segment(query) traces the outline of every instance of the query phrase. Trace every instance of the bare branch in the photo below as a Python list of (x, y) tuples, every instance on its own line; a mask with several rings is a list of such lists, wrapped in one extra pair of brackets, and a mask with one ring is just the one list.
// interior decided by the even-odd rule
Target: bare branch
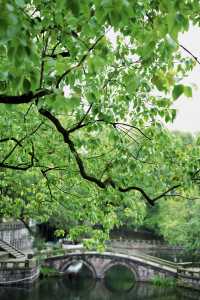
[(61, 42), (59, 41), (58, 41), (53, 48), (51, 54), (51, 56), (53, 56), (57, 47), (58, 47)]
[(49, 57), (55, 59), (60, 56), (65, 58), (66, 57), (70, 57), (70, 52), (68, 51), (62, 51), (62, 52), (50, 54), (45, 54), (44, 57)]
[(166, 191), (153, 199), (153, 203), (154, 202), (158, 200), (163, 197), (167, 196), (169, 193), (170, 192), (178, 188), (178, 187), (182, 187), (180, 186), (182, 185), (178, 184), (176, 185), (175, 185), (171, 187)]
[[(46, 41), (44, 42), (44, 46), (42, 50), (41, 57), (41, 61), (40, 74), (40, 78), (39, 87), (41, 90), (43, 83), (44, 68), (45, 62), (43, 58), (45, 57), (47, 49), (49, 38), (50, 33), (49, 32), (46, 38)], [(37, 100), (38, 102), (38, 99)]]
[(79, 124), (77, 124), (69, 130), (67, 131), (70, 133), (71, 133), (80, 128), (86, 126), (85, 124), (82, 124), (84, 120), (85, 120), (89, 113), (91, 109), (93, 104), (91, 104), (82, 118), (78, 123)]
[(40, 98), (44, 96), (49, 95), (53, 93), (51, 90), (44, 89), (34, 92), (30, 91), (30, 92), (20, 95), (16, 96), (6, 95), (0, 95), (0, 103), (7, 104), (18, 104), (29, 103), (38, 98)]
[(33, 101), (29, 106), (25, 114), (24, 115), (24, 123), (26, 121), (26, 117), (27, 117), (33, 105)]
[(122, 131), (125, 135), (126, 136), (127, 136), (137, 144), (139, 145), (139, 143), (135, 138), (131, 136), (129, 132), (131, 130), (129, 129), (130, 130), (123, 128), (125, 127), (118, 127), (118, 129)]
[(151, 206), (155, 205), (154, 204), (154, 199), (151, 199), (143, 189), (139, 187), (135, 186), (131, 186), (126, 188), (119, 187), (118, 189), (120, 192), (124, 192), (124, 193), (134, 190), (139, 191)]
[(20, 146), (22, 146), (22, 143), (21, 145), (20, 141), (13, 137), (6, 137), (8, 138), (4, 138), (0, 140), (0, 144), (2, 142), (13, 141)]
[(189, 50), (184, 46), (181, 44), (179, 44), (180, 47), (191, 56), (192, 56), (195, 61), (200, 65), (200, 62), (197, 56), (196, 56)]
[(62, 167), (57, 166), (53, 167), (49, 167), (45, 169), (43, 169), (43, 173), (46, 173), (52, 171), (66, 171), (67, 167)]
[(116, 122), (115, 125), (123, 125), (134, 129), (140, 133), (146, 138), (150, 140), (152, 139), (148, 137), (142, 130), (137, 127), (133, 125), (128, 124), (119, 122)]
[(14, 170), (25, 171), (31, 168), (32, 166), (32, 164), (25, 164), (21, 165), (23, 164), (17, 165), (10, 165), (6, 163), (7, 164), (1, 163), (0, 164), (0, 168), (12, 169)]
[(43, 176), (46, 180), (46, 182), (49, 192), (51, 199), (52, 200), (54, 198), (52, 192), (48, 177), (46, 173), (42, 170), (41, 171), (41, 172)]

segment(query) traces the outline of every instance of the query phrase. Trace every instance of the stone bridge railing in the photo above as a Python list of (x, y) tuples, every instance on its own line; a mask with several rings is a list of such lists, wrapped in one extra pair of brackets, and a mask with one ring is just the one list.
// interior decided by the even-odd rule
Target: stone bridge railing
[(99, 278), (103, 278), (108, 269), (115, 265), (123, 265), (130, 269), (133, 273), (137, 281), (151, 281), (155, 276), (164, 277), (172, 277), (177, 278), (178, 285), (188, 287), (199, 289), (200, 283), (200, 268), (192, 266), (190, 263), (184, 264), (180, 264), (171, 262), (155, 257), (144, 254), (139, 254), (138, 252), (132, 251), (132, 255), (127, 255), (124, 250), (120, 252), (115, 249), (110, 252), (101, 253), (85, 251), (81, 245), (80, 247), (75, 249), (62, 249), (62, 252), (52, 255), (52, 253), (43, 253), (43, 257), (44, 265), (48, 266), (52, 266), (62, 273), (66, 271), (69, 266), (76, 261), (81, 260), (91, 271), (94, 277)]
[(186, 265), (185, 267), (181, 267), (177, 269), (178, 279), (178, 284), (185, 287), (200, 290), (200, 265), (191, 263), (191, 264)]
[(104, 278), (105, 274), (109, 269), (115, 265), (123, 265), (130, 269), (134, 274), (136, 281), (149, 281), (153, 279), (153, 277), (158, 276), (165, 277), (172, 276), (172, 277), (176, 276), (177, 272), (175, 265), (172, 263), (160, 260), (157, 261), (155, 258), (150, 260), (150, 256), (146, 257), (147, 256), (131, 255), (133, 256), (118, 253), (108, 252), (104, 252), (104, 253), (76, 251), (76, 252), (66, 254), (61, 256), (57, 256), (46, 258), (44, 264), (48, 266), (56, 268), (59, 272), (64, 273), (70, 265), (76, 261), (81, 260), (91, 271), (94, 277), (99, 278)]
[(126, 239), (113, 239), (107, 243), (108, 247), (111, 246), (112, 248), (135, 249), (157, 249), (159, 248), (161, 250), (176, 250), (183, 249), (183, 247), (179, 246), (174, 246), (170, 245), (165, 242), (161, 240), (142, 240), (136, 239), (132, 240)]

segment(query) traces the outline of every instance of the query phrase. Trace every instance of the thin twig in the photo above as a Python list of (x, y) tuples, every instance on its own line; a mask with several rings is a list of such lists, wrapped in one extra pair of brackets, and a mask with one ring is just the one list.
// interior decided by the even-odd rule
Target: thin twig
[(31, 136), (36, 133), (43, 124), (43, 122), (41, 122), (31, 133), (27, 134), (17, 142), (7, 155), (5, 156), (2, 162), (2, 164), (4, 164), (6, 160), (10, 157), (15, 150), (17, 146), (21, 146), (22, 148), (22, 142), (27, 138)]
[(83, 55), (79, 62), (75, 65), (66, 70), (59, 78), (57, 81), (56, 86), (56, 88), (59, 88), (60, 83), (66, 75), (70, 73), (71, 71), (80, 67), (86, 59), (90, 53), (96, 46), (99, 42), (104, 36), (105, 35), (101, 35), (87, 51), (87, 53)]
[(191, 56), (192, 56), (195, 61), (200, 65), (200, 62), (197, 56), (196, 56), (189, 50), (184, 46), (181, 44), (179, 44), (180, 47)]

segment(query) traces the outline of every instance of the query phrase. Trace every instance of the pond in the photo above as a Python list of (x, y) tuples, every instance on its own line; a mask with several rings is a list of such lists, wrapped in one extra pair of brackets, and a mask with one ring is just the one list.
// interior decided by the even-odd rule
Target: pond
[(0, 299), (3, 300), (126, 300), (156, 300), (189, 300), (187, 299), (200, 300), (200, 294), (194, 291), (172, 287), (162, 287), (151, 284), (140, 283), (136, 283), (133, 278), (129, 277), (127, 270), (115, 269), (103, 280), (95, 280), (87, 274), (83, 272), (76, 278), (70, 279), (66, 276), (55, 278), (42, 279), (37, 281), (34, 286), (30, 288), (26, 287), (0, 287)]

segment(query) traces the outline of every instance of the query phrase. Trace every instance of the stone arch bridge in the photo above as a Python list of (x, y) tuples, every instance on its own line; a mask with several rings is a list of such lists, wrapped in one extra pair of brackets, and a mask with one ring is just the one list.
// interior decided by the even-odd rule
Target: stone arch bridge
[(112, 267), (117, 265), (121, 265), (126, 267), (131, 270), (134, 276), (136, 281), (142, 281), (147, 282), (152, 280), (155, 276), (166, 277), (177, 277), (177, 264), (173, 263), (157, 258), (152, 257), (147, 255), (138, 255), (140, 254), (127, 255), (118, 253), (106, 252), (102, 253), (94, 252), (75, 252), (73, 253), (69, 253), (62, 256), (58, 256), (46, 258), (44, 262), (44, 266), (53, 267), (62, 274), (66, 272), (68, 267), (78, 261), (81, 261), (91, 272), (94, 278), (100, 279), (104, 278), (107, 271)]

